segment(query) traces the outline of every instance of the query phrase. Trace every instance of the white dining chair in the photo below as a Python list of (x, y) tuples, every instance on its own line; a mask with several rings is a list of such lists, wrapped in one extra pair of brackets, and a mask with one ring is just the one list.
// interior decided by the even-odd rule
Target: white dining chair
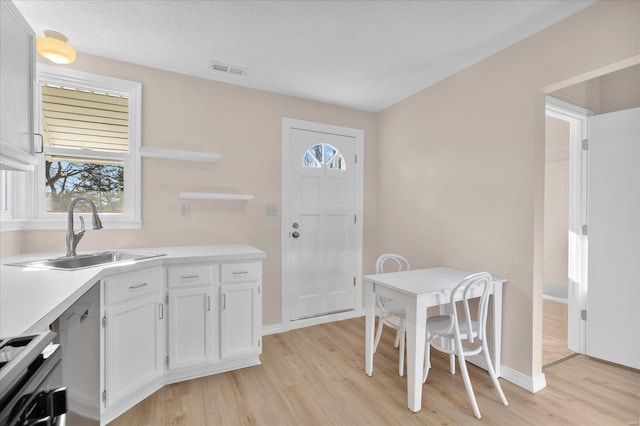
[[(454, 357), (457, 355), (465, 387), (475, 415), (479, 420), (481, 416), (467, 370), (465, 357), (483, 353), (489, 374), (503, 404), (507, 406), (508, 402), (503, 392), (494, 370), (488, 348), (486, 336), (486, 328), (490, 288), (492, 284), (492, 276), (486, 272), (481, 272), (467, 277), (455, 287), (451, 294), (448, 306), (450, 314), (427, 317), (426, 326), (426, 341), (423, 383), (426, 382), (431, 365), (430, 358), (430, 347), (450, 355), (450, 364), (451, 374), (455, 374), (455, 366)], [(469, 300), (480, 297), (477, 310), (473, 315), (469, 305)], [(456, 299), (462, 306), (462, 312), (458, 314)], [(433, 344), (433, 340), (439, 338), (438, 346)]]
[[(397, 330), (394, 345), (395, 349), (399, 347), (399, 375), (404, 376), (405, 329), (406, 314), (404, 305), (383, 296), (378, 296), (377, 301), (380, 313), (380, 317), (377, 331), (374, 343), (374, 353), (376, 352), (382, 333), (384, 325)], [(382, 255), (377, 259), (376, 266), (376, 273), (385, 273), (385, 261), (394, 264), (393, 271), (401, 271), (411, 269), (408, 260), (400, 255), (388, 253)], [(390, 272), (388, 268), (386, 272)]]

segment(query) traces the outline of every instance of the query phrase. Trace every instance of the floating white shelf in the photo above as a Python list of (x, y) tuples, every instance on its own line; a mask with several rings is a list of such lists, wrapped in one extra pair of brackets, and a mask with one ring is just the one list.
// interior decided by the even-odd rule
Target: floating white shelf
[(237, 201), (250, 200), (255, 197), (251, 194), (237, 194), (215, 193), (206, 193), (184, 192), (180, 192), (180, 199), (203, 200), (218, 200)]
[(214, 163), (220, 160), (220, 154), (191, 151), (178, 150), (149, 147), (139, 147), (140, 156), (148, 158), (155, 158), (173, 160), (179, 160)]

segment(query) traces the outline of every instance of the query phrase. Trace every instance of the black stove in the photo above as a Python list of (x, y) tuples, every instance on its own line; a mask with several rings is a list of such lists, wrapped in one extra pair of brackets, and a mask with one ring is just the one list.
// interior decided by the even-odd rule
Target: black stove
[(41, 426), (60, 425), (64, 424), (66, 409), (66, 390), (62, 385), (62, 358), (60, 345), (52, 344), (56, 334), (50, 331), (38, 334), (0, 339), (0, 426)]

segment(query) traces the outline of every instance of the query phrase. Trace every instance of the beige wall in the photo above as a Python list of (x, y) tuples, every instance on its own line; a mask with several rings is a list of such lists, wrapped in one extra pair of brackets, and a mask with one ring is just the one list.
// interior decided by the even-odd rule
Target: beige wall
[(544, 93), (549, 86), (640, 54), (640, 2), (607, 1), (598, 3), (571, 17), (458, 73), (384, 111), (380, 123), (378, 218), (379, 224), (378, 251), (398, 251), (407, 256), (414, 267), (442, 264), (474, 270), (488, 270), (509, 279), (505, 291), (503, 309), (503, 364), (528, 376), (537, 377), (541, 374), (541, 295), (543, 269), (544, 139)]
[(590, 110), (595, 114), (601, 114), (628, 109), (640, 106), (640, 64), (622, 69), (554, 92), (549, 94), (554, 97)]
[(545, 171), (544, 214), (544, 263), (543, 282), (568, 286), (568, 241), (569, 219), (569, 152), (570, 132), (569, 123), (552, 117), (547, 116), (545, 120)]
[[(148, 146), (219, 153), (222, 159), (215, 164), (149, 159), (142, 159), (142, 230), (114, 230), (88, 231), (79, 246), (80, 250), (117, 248), (243, 243), (249, 244), (265, 251), (268, 256), (264, 264), (263, 317), (265, 325), (280, 323), (280, 228), (282, 117), (288, 117), (364, 129), (365, 136), (364, 253), (370, 270), (375, 252), (377, 165), (377, 114), (299, 99), (91, 56), (79, 54), (72, 68), (88, 72), (141, 82), (143, 99), (142, 118), (142, 146)], [(3, 257), (23, 252), (65, 251), (64, 231), (51, 231), (8, 232), (2, 234), (1, 253)], [(213, 201), (189, 201), (190, 215), (186, 218), (179, 216), (180, 191), (193, 192), (233, 192), (254, 194), (255, 199), (245, 202)], [(278, 205), (278, 217), (265, 217), (265, 207), (268, 203)]]

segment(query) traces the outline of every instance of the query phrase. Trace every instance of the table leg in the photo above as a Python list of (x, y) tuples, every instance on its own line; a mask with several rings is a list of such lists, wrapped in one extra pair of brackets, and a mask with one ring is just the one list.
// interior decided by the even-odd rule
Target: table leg
[(375, 319), (375, 303), (374, 284), (370, 282), (365, 282), (365, 312), (366, 316), (365, 335), (365, 373), (370, 376), (373, 374), (373, 351), (374, 341)]
[(426, 307), (419, 298), (412, 303), (406, 305), (407, 354), (407, 382), (408, 408), (415, 413), (421, 410), (422, 388), (422, 383), (425, 343), (426, 313)]

